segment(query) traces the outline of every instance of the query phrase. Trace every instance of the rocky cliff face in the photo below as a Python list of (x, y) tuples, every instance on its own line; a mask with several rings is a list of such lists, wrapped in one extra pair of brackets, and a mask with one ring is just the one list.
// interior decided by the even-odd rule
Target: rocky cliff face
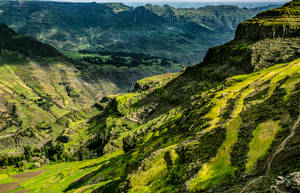
[(280, 8), (269, 10), (261, 13), (252, 19), (246, 21), (238, 25), (234, 40), (224, 45), (212, 48), (210, 48), (202, 64), (208, 68), (212, 66), (218, 66), (217, 71), (222, 71), (229, 75), (243, 72), (246, 73), (259, 70), (265, 67), (284, 62), (288, 62), (298, 57), (300, 52), (300, 43), (299, 39), (300, 33), (300, 16), (299, 12), (300, 8), (300, 1), (296, 0), (286, 4)]
[(276, 180), (276, 185), (272, 185), (271, 188), (271, 192), (274, 193), (290, 192), (295, 193), (300, 191), (300, 172), (295, 172), (285, 176), (287, 177), (278, 176)]
[(300, 22), (299, 20), (300, 14), (299, 10), (300, 6), (300, 1), (296, 0), (291, 2), (284, 5), (283, 7), (266, 11), (259, 14), (257, 16), (238, 25), (235, 40), (248, 40), (255, 41), (268, 38), (274, 39), (275, 38), (287, 38), (296, 37), (300, 35)]

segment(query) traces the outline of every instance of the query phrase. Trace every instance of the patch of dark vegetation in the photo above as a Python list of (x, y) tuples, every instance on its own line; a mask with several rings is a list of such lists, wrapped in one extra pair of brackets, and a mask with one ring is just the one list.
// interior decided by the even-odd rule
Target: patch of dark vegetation
[(22, 123), (22, 122), (19, 118), (18, 114), (17, 113), (17, 109), (15, 104), (11, 103), (8, 102), (1, 98), (0, 99), (0, 100), (4, 100), (2, 101), (4, 102), (0, 103), (0, 109), (1, 107), (2, 111), (0, 111), (0, 131), (5, 129), (16, 126), (14, 127), (21, 127)]
[(298, 172), (300, 169), (300, 129), (297, 129), (293, 138), (290, 139), (287, 145), (283, 151), (275, 157), (271, 168), (271, 174), (274, 174), (284, 176), (291, 173), (296, 172)]
[(45, 153), (45, 154), (50, 160), (55, 161), (62, 161), (67, 160), (68, 156), (65, 152), (63, 143), (59, 142), (50, 141), (46, 143), (41, 150), (41, 151)]
[(245, 102), (248, 102), (256, 100), (261, 100), (265, 98), (269, 90), (269, 87), (267, 87), (263, 88), (263, 89), (256, 92), (252, 94), (251, 94), (244, 99)]
[(1, 39), (0, 46), (0, 54), (2, 49), (12, 50), (13, 51), (17, 51), (25, 55), (33, 57), (38, 57), (36, 56), (45, 57), (55, 57), (62, 56), (62, 54), (54, 48), (47, 44), (42, 43), (30, 37), (18, 35), (13, 30), (9, 29), (7, 25), (0, 23), (0, 35)]
[[(112, 65), (118, 67), (137, 67), (141, 65), (147, 66), (151, 66), (155, 65), (165, 67), (171, 67), (171, 65), (179, 62), (172, 60), (158, 57), (144, 54), (140, 53), (120, 52), (107, 52), (109, 51), (95, 52), (87, 51), (81, 50), (83, 51), (79, 51), (79, 53), (86, 54), (97, 54), (100, 56), (86, 56), (82, 58), (81, 57), (81, 61), (97, 65)], [(103, 57), (107, 57), (108, 55), (109, 59), (107, 60), (102, 59)]]
[(25, 156), (24, 155), (20, 156), (13, 156), (1, 155), (0, 160), (0, 166), (3, 166), (16, 165), (21, 161), (25, 159)]
[(50, 96), (46, 97), (42, 96), (41, 97), (33, 98), (32, 101), (36, 103), (39, 107), (46, 111), (50, 111), (50, 107), (54, 104), (51, 104), (52, 99), (51, 98)]
[(137, 142), (135, 137), (131, 135), (127, 135), (129, 136), (124, 137), (122, 141), (123, 143), (123, 149), (125, 153), (126, 153), (135, 148)]
[(300, 83), (299, 83), (295, 85), (295, 91), (292, 93), (287, 102), (289, 108), (288, 108), (290, 115), (294, 118), (292, 119), (296, 120), (300, 113), (300, 107), (299, 109), (300, 103), (300, 99), (299, 101), (300, 95)]
[(227, 102), (225, 109), (225, 110), (222, 114), (222, 119), (225, 121), (230, 119), (231, 117), (231, 115), (234, 109), (235, 105), (235, 100), (237, 99), (229, 99)]
[(108, 183), (101, 187), (91, 192), (94, 193), (100, 193), (104, 192), (117, 193), (119, 192), (119, 184), (123, 181), (121, 180), (113, 180), (113, 181)]
[(56, 140), (63, 143), (67, 143), (71, 140), (70, 139), (69, 137), (65, 135), (60, 135), (62, 136), (58, 136)]
[(110, 137), (109, 132), (110, 131), (99, 131), (99, 133), (93, 138), (89, 140), (88, 141), (85, 145), (86, 145), (87, 149), (91, 151), (92, 152), (94, 152), (99, 156), (103, 155), (103, 150), (104, 146), (108, 143)]

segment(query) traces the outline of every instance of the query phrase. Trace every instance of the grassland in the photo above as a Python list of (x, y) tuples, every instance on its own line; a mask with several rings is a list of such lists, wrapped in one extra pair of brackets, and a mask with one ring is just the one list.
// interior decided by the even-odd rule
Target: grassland
[[(247, 112), (252, 112), (256, 106), (276, 105), (280, 101), (276, 101), (270, 104), (268, 101), (277, 96), (278, 89), (287, 90), (283, 96), (287, 102), (297, 91), (295, 85), (299, 78), (298, 73), (300, 66), (299, 59), (289, 63), (281, 64), (247, 75), (234, 76), (226, 80), (227, 86), (220, 89), (216, 88), (210, 90), (213, 97), (208, 99), (205, 106), (210, 108), (196, 120), (206, 120), (207, 127), (201, 128), (188, 124), (187, 128), (185, 123), (192, 121), (196, 125), (195, 118), (186, 116), (186, 113), (192, 114), (199, 111), (200, 106), (191, 110), (184, 110), (176, 107), (166, 113), (146, 115), (140, 102), (155, 97), (156, 89), (151, 89), (113, 97), (109, 100), (116, 101), (115, 109), (108, 105), (108, 113), (101, 127), (109, 130), (111, 141), (105, 145), (106, 154), (99, 158), (85, 161), (58, 163), (53, 163), (34, 170), (25, 170), (25, 173), (30, 171), (41, 171), (42, 173), (19, 182), (13, 176), (19, 172), (12, 167), (8, 167), (8, 176), (6, 170), (2, 170), (0, 184), (17, 183), (20, 187), (12, 191), (28, 190), (30, 192), (46, 192), (50, 190), (71, 192), (116, 191), (116, 184), (122, 184), (124, 189), (130, 184), (129, 192), (166, 192), (179, 191), (183, 182), (187, 184), (187, 191), (193, 192), (219, 186), (230, 179), (234, 179), (241, 167), (234, 162), (235, 145), (241, 143), (241, 131), (251, 133), (250, 141), (245, 145), (249, 148), (242, 153), (245, 155), (242, 173), (251, 174), (259, 168), (261, 160), (268, 156), (278, 139), (280, 133), (287, 129), (282, 129), (287, 116), (274, 120), (268, 117), (261, 123), (255, 122), (256, 128), (248, 130), (244, 128), (258, 117), (252, 116), (248, 117)], [(221, 131), (213, 132), (224, 127), (224, 138), (212, 138), (221, 142), (215, 145), (216, 150), (209, 150), (212, 146), (212, 141), (208, 140), (206, 145), (197, 145), (197, 141), (191, 142), (198, 138), (204, 143), (211, 136), (216, 136)], [(197, 157), (189, 158), (189, 148), (202, 152)], [(183, 128), (196, 131), (196, 135), (184, 136)], [(269, 90), (264, 95), (260, 95), (260, 87)], [(86, 131), (82, 130), (83, 133), (78, 133), (78, 143)], [(196, 97), (194, 103), (199, 102), (205, 98)], [(82, 122), (71, 124), (70, 128), (75, 127)], [(213, 151), (212, 156), (202, 151)], [(131, 117), (139, 117), (139, 123)], [(280, 117), (282, 114), (279, 110), (276, 115)], [(287, 103), (285, 109), (292, 108)], [(150, 81), (143, 81), (152, 83), (153, 78), (149, 78)], [(264, 116), (263, 112), (255, 116)], [(167, 78), (162, 76), (162, 83)], [(196, 168), (191, 170), (191, 163)], [(180, 183), (174, 184), (178, 179)], [(184, 146), (184, 151), (179, 149)]]
[[(258, 85), (270, 80), (270, 90), (278, 85), (278, 83), (285, 78), (297, 73), (299, 69), (299, 60), (292, 62), (288, 65), (284, 64), (275, 65), (275, 66), (250, 75), (233, 77), (232, 79), (243, 80), (221, 91), (219, 95), (216, 95), (216, 100), (220, 98), (218, 102), (215, 102), (215, 107), (206, 115), (211, 119), (210, 126), (202, 132), (205, 132), (218, 126), (221, 120), (220, 115), (222, 110), (230, 97), (234, 96), (239, 96), (236, 100), (235, 110), (231, 113), (231, 119), (226, 121), (226, 125), (227, 131), (226, 138), (215, 157), (208, 163), (202, 166), (196, 177), (189, 182), (189, 186), (191, 190), (199, 190), (216, 185), (230, 176), (234, 176), (235, 167), (232, 166), (230, 162), (230, 154), (233, 144), (238, 140), (238, 131), (242, 124), (241, 119), (239, 116), (242, 111), (246, 110), (244, 106), (244, 98), (248, 95), (254, 92)], [(246, 165), (246, 171), (249, 172), (253, 169), (254, 165), (258, 159), (265, 155), (268, 150), (278, 131), (278, 125), (277, 127), (272, 124), (272, 119), (268, 122), (259, 126), (257, 130), (254, 131), (253, 135), (254, 137), (250, 144), (250, 150), (248, 156), (248, 161)], [(222, 92), (225, 96), (221, 96)], [(233, 92), (228, 94), (228, 91)], [(262, 143), (265, 145), (258, 145)], [(269, 135), (265, 133), (269, 133)]]

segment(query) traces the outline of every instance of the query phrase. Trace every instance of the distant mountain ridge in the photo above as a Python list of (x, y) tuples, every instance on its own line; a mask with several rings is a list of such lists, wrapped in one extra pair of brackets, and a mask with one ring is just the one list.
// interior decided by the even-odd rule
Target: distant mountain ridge
[(201, 61), (209, 47), (221, 44), (233, 38), (234, 32), (237, 24), (253, 16), (260, 11), (274, 7), (270, 6), (250, 9), (239, 8), (234, 6), (209, 6), (196, 9), (176, 9), (170, 6), (160, 6), (146, 5), (135, 8), (121, 4), (113, 3), (84, 3), (34, 2), (6, 2), (4, 1), (0, 3), (0, 20), (19, 33), (29, 35), (43, 42), (45, 42), (61, 50), (75, 51), (87, 49), (91, 50), (112, 51), (120, 51), (141, 53), (173, 59), (186, 64), (197, 63)]

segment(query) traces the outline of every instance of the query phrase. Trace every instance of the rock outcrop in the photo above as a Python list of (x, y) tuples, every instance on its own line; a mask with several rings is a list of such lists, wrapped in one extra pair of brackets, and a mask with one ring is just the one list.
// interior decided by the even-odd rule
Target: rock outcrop
[(295, 193), (300, 192), (300, 172), (295, 172), (285, 176), (287, 177), (278, 176), (276, 180), (276, 185), (272, 185), (271, 188), (271, 192), (274, 193)]

